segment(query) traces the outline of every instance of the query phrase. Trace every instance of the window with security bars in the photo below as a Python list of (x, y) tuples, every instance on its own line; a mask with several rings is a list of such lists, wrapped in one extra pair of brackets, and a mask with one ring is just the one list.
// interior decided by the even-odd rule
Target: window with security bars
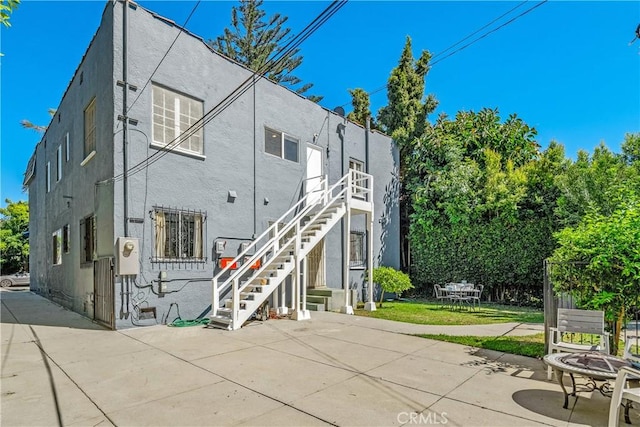
[(284, 133), (267, 128), (265, 128), (265, 152), (272, 155), (295, 162), (299, 162), (299, 141), (291, 136)]
[(204, 236), (203, 228), (206, 215), (202, 212), (196, 211), (156, 208), (154, 213), (155, 221), (155, 230), (154, 261), (202, 261), (206, 260), (204, 256), (205, 251), (203, 246)]
[(364, 268), (366, 264), (366, 239), (365, 241), (366, 233), (363, 231), (350, 231), (350, 267), (355, 268)]
[(157, 145), (191, 153), (203, 154), (203, 129), (189, 129), (203, 117), (203, 102), (159, 86), (153, 85), (153, 142)]
[(96, 101), (95, 97), (94, 97), (84, 111), (84, 156), (85, 158), (94, 151), (96, 150)]

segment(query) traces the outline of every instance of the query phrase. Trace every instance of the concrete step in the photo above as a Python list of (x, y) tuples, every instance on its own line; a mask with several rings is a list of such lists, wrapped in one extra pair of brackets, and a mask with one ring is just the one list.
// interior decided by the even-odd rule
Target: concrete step
[(307, 302), (309, 302), (327, 305), (327, 298), (329, 297), (315, 295), (311, 295), (307, 294)]
[(325, 309), (325, 305), (323, 304), (314, 303), (310, 302), (307, 302), (306, 307), (307, 310), (314, 311), (326, 311)]
[(312, 289), (307, 289), (307, 298), (309, 298), (309, 296), (313, 296), (332, 297), (333, 295), (333, 290), (330, 288), (316, 288)]

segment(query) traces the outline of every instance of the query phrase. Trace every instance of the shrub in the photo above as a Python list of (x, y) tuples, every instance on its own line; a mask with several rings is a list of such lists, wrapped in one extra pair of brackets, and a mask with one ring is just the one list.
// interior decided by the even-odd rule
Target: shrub
[(385, 292), (401, 294), (403, 291), (414, 288), (408, 275), (402, 272), (389, 267), (380, 266), (374, 269), (373, 272), (373, 282), (377, 284), (381, 287), (380, 306), (382, 305), (382, 301), (384, 297)]

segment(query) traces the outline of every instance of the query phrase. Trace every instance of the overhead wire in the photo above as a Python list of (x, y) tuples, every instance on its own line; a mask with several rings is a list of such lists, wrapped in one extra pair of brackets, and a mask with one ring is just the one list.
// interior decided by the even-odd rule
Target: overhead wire
[[(222, 100), (208, 111), (207, 113), (169, 143), (162, 149), (154, 153), (127, 170), (129, 177), (143, 170), (177, 148), (182, 141), (193, 135), (201, 129), (208, 123), (224, 111), (234, 102), (255, 85), (257, 81), (256, 77), (260, 78), (275, 68), (286, 59), (288, 55), (296, 49), (346, 4), (348, 0), (335, 0), (328, 6), (310, 23), (300, 32), (274, 54), (272, 58), (245, 80)], [(121, 180), (125, 173), (121, 173), (108, 180), (114, 182)]]
[(166, 51), (149, 77), (146, 81), (141, 90), (138, 91), (138, 94), (128, 107), (126, 112), (127, 116), (131, 110), (144, 91), (163, 62), (164, 61), (182, 33), (184, 33), (187, 25), (197, 9), (201, 2), (201, 0), (198, 0), (192, 9), (190, 13), (184, 22), (181, 27), (178, 27), (178, 33), (175, 37), (173, 41)]
[[(428, 64), (430, 68), (445, 59), (463, 50), (482, 39), (515, 21), (519, 18), (527, 14), (548, 1), (549, 0), (544, 0), (499, 26), (491, 30), (451, 53), (435, 61)], [(432, 60), (442, 55), (456, 46), (470, 38), (489, 26), (498, 21), (525, 4), (529, 0), (525, 0), (501, 15), (481, 27), (445, 49), (435, 54), (431, 59)], [(369, 92), (368, 91), (369, 96), (378, 93), (387, 88), (387, 84), (385, 84)], [(341, 105), (343, 107), (350, 105), (351, 101)]]

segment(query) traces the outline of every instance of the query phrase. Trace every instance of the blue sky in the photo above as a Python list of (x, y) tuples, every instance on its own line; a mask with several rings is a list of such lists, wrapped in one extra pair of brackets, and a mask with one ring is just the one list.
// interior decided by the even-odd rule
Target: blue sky
[[(640, 132), (640, 40), (629, 46), (640, 19), (640, 2), (548, 2), (434, 66), (427, 77), (427, 92), (435, 94), (440, 103), (436, 112), (454, 116), (457, 111), (497, 107), (503, 120), (513, 113), (538, 130), (538, 141), (544, 149), (552, 139), (565, 144), (567, 156), (574, 157), (579, 148), (591, 151), (602, 141), (617, 153), (626, 132)], [(396, 65), (406, 37), (411, 35), (415, 57), (424, 49), (436, 54), (523, 2), (419, 2), (351, 1), (300, 47), (305, 61), (293, 74), (315, 85), (310, 93), (324, 95), (323, 106), (330, 108), (350, 102), (347, 90), (359, 87), (371, 92), (385, 84), (392, 68)], [(1, 28), (0, 50), (5, 56), (1, 58), (1, 201), (27, 199), (21, 189), (22, 175), (40, 135), (22, 128), (19, 123), (24, 118), (41, 125), (49, 123), (48, 108), (56, 108), (99, 23), (104, 5), (103, 1), (24, 1), (11, 18), (12, 28)], [(186, 28), (206, 39), (219, 35), (230, 20), (230, 8), (238, 2), (202, 1)], [(277, 12), (289, 17), (288, 24), (296, 34), (329, 4), (325, 2), (266, 1), (265, 8), (269, 14)], [(192, 1), (139, 1), (142, 6), (182, 24), (196, 3)], [(467, 41), (471, 41), (539, 3), (529, 0), (505, 17)], [(386, 91), (372, 95), (373, 113), (386, 103)]]

